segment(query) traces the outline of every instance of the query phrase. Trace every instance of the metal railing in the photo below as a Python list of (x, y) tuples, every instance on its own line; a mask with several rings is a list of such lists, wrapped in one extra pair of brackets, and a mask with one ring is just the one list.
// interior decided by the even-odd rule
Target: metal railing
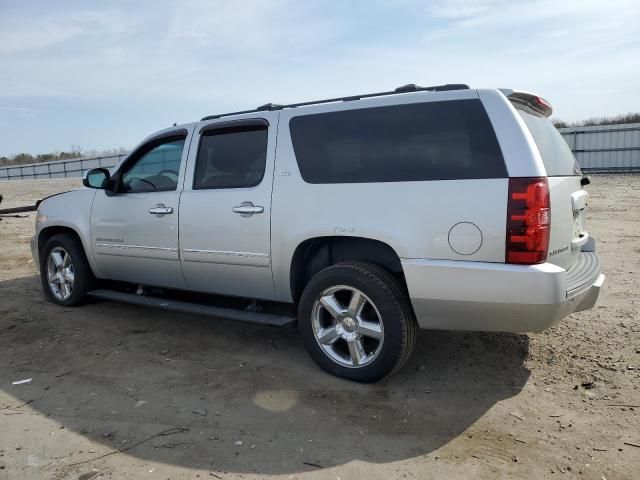
[(559, 130), (572, 150), (582, 170), (594, 172), (623, 172), (640, 171), (640, 123), (605, 125), (560, 128)]
[(0, 181), (5, 180), (40, 179), (65, 178), (74, 178), (81, 177), (88, 169), (100, 167), (111, 168), (118, 164), (127, 154), (120, 155), (104, 156), (92, 158), (86, 158), (70, 159), (44, 163), (38, 163), (0, 167)]

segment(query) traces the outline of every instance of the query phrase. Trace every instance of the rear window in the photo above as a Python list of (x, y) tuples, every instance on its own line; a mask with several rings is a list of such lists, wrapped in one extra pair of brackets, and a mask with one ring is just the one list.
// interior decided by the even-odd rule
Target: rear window
[(538, 116), (521, 109), (517, 109), (532, 135), (544, 163), (547, 176), (567, 176), (582, 175), (579, 166), (569, 146), (553, 124), (545, 117)]
[(508, 175), (494, 131), (480, 100), (456, 100), (360, 109), (299, 116), (290, 119), (290, 131), (295, 153), (302, 177), (307, 183), (357, 183), (419, 181), (457, 179), (502, 178)]

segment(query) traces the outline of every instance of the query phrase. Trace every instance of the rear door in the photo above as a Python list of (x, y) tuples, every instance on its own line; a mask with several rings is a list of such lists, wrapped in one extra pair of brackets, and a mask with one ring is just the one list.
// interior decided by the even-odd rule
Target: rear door
[(588, 193), (583, 189), (581, 184), (582, 174), (573, 154), (566, 142), (550, 120), (541, 114), (516, 104), (515, 106), (532, 136), (542, 158), (548, 178), (550, 192), (551, 210), (551, 230), (548, 257), (547, 261), (567, 269), (571, 268), (577, 259), (582, 247), (588, 240), (589, 236), (585, 229), (585, 223), (588, 201)]
[(189, 163), (180, 204), (180, 222), (179, 231), (182, 268), (188, 289), (203, 292), (267, 299), (275, 298), (271, 267), (270, 229), (271, 223), (271, 199), (278, 114), (274, 112), (261, 112), (260, 117), (237, 120), (220, 119), (199, 124), (189, 157)]

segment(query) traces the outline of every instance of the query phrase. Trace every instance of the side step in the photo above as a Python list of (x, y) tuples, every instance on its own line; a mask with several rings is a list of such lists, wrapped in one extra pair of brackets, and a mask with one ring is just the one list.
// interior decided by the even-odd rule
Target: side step
[(210, 316), (241, 321), (278, 326), (285, 326), (296, 322), (296, 318), (292, 316), (280, 315), (219, 307), (202, 304), (178, 301), (148, 296), (132, 294), (113, 290), (102, 289), (99, 289), (88, 292), (88, 295), (105, 300), (152, 307), (179, 312)]

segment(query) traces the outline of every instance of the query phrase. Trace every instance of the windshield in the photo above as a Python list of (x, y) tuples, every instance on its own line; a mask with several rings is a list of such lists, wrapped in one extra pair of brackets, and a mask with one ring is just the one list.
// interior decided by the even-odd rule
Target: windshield
[(551, 122), (547, 118), (535, 115), (520, 109), (516, 109), (525, 122), (537, 146), (543, 161), (548, 176), (565, 176), (582, 175), (579, 166), (570, 148), (562, 136)]

